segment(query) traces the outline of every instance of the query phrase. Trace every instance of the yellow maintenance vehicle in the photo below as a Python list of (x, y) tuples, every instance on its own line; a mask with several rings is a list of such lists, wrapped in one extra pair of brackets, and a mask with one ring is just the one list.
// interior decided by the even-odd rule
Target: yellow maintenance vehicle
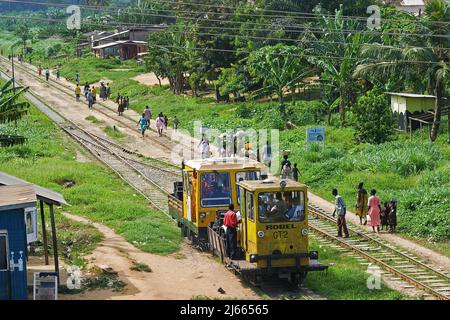
[[(226, 160), (216, 159), (194, 160), (186, 162), (183, 166), (183, 181), (169, 198), (169, 209), (173, 218), (177, 219), (183, 235), (188, 237), (195, 243), (219, 256), (226, 266), (256, 285), (263, 275), (275, 275), (281, 278), (286, 278), (292, 283), (300, 285), (309, 271), (320, 271), (329, 268), (318, 262), (318, 251), (309, 251), (308, 228), (308, 191), (306, 185), (288, 179), (284, 180), (273, 177), (269, 178), (260, 172), (266, 172), (266, 167), (261, 163), (245, 158), (234, 158), (236, 163), (230, 163)], [(223, 219), (230, 203), (234, 205), (239, 221), (237, 231), (238, 253), (234, 260), (226, 257), (225, 227), (223, 225)]]
[(267, 168), (262, 164), (249, 158), (233, 157), (228, 158), (218, 158), (196, 159), (183, 162), (182, 167), (182, 182), (176, 183), (174, 193), (169, 196), (169, 212), (172, 217), (178, 221), (178, 224), (182, 231), (182, 235), (187, 237), (195, 243), (202, 246), (208, 243), (207, 228), (215, 222), (217, 216), (223, 214), (228, 210), (228, 206), (232, 203), (238, 208), (239, 189), (237, 187), (238, 182), (244, 180), (255, 180), (260, 179), (262, 170)]

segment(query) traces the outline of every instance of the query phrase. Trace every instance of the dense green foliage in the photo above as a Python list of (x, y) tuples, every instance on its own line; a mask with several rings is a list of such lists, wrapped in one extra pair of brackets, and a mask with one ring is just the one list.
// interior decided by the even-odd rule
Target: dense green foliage
[(28, 112), (29, 104), (28, 102), (20, 100), (22, 94), (27, 91), (28, 88), (19, 87), (11, 80), (1, 85), (0, 90), (0, 146), (9, 146), (24, 143), (26, 139), (21, 135), (17, 133), (17, 127), (5, 126), (1, 124), (16, 123)]
[(354, 117), (355, 115), (354, 123), (356, 140), (359, 142), (366, 142), (376, 144), (382, 143), (388, 141), (393, 134), (394, 130), (394, 118), (392, 114), (391, 107), (388, 98), (385, 94), (379, 94), (375, 91), (368, 91), (365, 95), (358, 98), (357, 102), (353, 109)]
[[(179, 17), (159, 20), (174, 23), (166, 31), (152, 34), (149, 43), (152, 53), (144, 66), (115, 59), (100, 60), (88, 55), (82, 58), (62, 57), (49, 59), (49, 55), (73, 54), (74, 42), (60, 47), (61, 39), (52, 39), (33, 43), (34, 36), (30, 35), (28, 42), (33, 45), (33, 64), (51, 65), (61, 64), (62, 76), (73, 79), (75, 72), (80, 70), (82, 82), (92, 83), (104, 78), (112, 80), (113, 97), (118, 93), (129, 96), (132, 108), (141, 112), (145, 105), (151, 105), (153, 113), (163, 112), (171, 118), (177, 114), (182, 128), (193, 132), (193, 121), (200, 120), (206, 125), (221, 130), (234, 130), (238, 128), (281, 129), (281, 146), (292, 151), (291, 160), (298, 162), (302, 180), (322, 196), (331, 200), (330, 189), (337, 186), (348, 203), (353, 203), (355, 184), (364, 180), (367, 186), (376, 188), (384, 199), (399, 198), (399, 230), (415, 235), (438, 240), (448, 239), (448, 196), (448, 167), (450, 155), (444, 134), (437, 138), (434, 146), (425, 142), (427, 130), (413, 134), (412, 141), (407, 141), (405, 136), (392, 133), (387, 110), (388, 106), (379, 93), (390, 91), (433, 93), (448, 94), (448, 39), (429, 35), (448, 34), (447, 25), (433, 22), (448, 21), (448, 4), (435, 0), (427, 7), (428, 15), (420, 18), (388, 8), (382, 7), (383, 20), (380, 31), (372, 32), (366, 30), (365, 20), (345, 19), (348, 14), (365, 14), (366, 1), (355, 1), (339, 10), (339, 3), (322, 0), (322, 7), (315, 9), (311, 18), (300, 21), (293, 13), (275, 17), (260, 9), (312, 11), (318, 1), (257, 1), (234, 8), (239, 2), (231, 0), (205, 1), (218, 6), (202, 9), (209, 14), (198, 16), (198, 6), (188, 1), (174, 6), (167, 4), (152, 8), (162, 13), (169, 8)], [(186, 95), (210, 94), (213, 82), (222, 94), (244, 95), (247, 100), (261, 92), (261, 100), (228, 104), (216, 104), (213, 98), (191, 98)], [(305, 149), (305, 131), (308, 126), (325, 126), (327, 147), (323, 150), (315, 146)], [(148, 87), (130, 79), (145, 69), (153, 71), (159, 78), (168, 78), (173, 95), (166, 87)], [(299, 99), (310, 85), (303, 77), (308, 73), (321, 77), (315, 84), (320, 90), (320, 100), (306, 101)], [(144, 19), (135, 12), (143, 12), (144, 6), (114, 19)], [(7, 51), (16, 38), (6, 34), (0, 46)], [(271, 102), (272, 97), (284, 99), (285, 109)], [(285, 63), (293, 64), (295, 72), (286, 72)], [(444, 132), (445, 116), (436, 131)], [(17, 147), (15, 152), (27, 154), (26, 148)], [(303, 27), (294, 31), (292, 26), (300, 23)], [(156, 17), (149, 17), (148, 23), (154, 23)], [(290, 51), (284, 56), (278, 51)], [(52, 34), (67, 35), (66, 31)], [(432, 61), (428, 65), (419, 61)], [(345, 123), (348, 127), (337, 129)], [(51, 28), (44, 24), (41, 29)], [(367, 143), (381, 143), (375, 146)]]

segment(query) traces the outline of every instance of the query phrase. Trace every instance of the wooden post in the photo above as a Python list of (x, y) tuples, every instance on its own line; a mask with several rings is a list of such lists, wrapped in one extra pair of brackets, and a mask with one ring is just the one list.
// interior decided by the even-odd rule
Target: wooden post
[(409, 127), (410, 135), (410, 139), (412, 139), (412, 123), (410, 118), (409, 121)]
[(44, 204), (42, 200), (40, 200), (40, 210), (41, 216), (42, 230), (43, 240), (45, 259), (45, 264), (48, 265), (49, 265), (48, 251), (48, 245), (47, 236), (45, 219), (44, 208)]
[(56, 228), (54, 216), (53, 204), (50, 204), (50, 215), (51, 219), (52, 235), (53, 248), (54, 254), (54, 258), (55, 272), (57, 275), (58, 281), (58, 285), (60, 284), (59, 279), (59, 268), (58, 253), (58, 249), (56, 232)]

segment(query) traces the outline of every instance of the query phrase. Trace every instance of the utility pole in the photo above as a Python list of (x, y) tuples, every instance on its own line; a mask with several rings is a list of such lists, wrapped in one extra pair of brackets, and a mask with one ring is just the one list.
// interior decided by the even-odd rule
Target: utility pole
[(16, 91), (15, 88), (15, 81), (14, 64), (14, 48), (15, 44), (14, 43), (11, 47), (11, 56), (12, 72), (12, 78), (13, 90), (14, 95)]

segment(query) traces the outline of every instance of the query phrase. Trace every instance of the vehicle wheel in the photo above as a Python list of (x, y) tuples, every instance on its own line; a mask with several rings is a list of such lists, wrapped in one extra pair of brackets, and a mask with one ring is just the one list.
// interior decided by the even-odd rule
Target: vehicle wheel
[(185, 225), (183, 224), (181, 224), (181, 235), (182, 237), (186, 237), (187, 235), (187, 229)]
[(297, 273), (292, 273), (290, 277), (289, 282), (293, 285), (299, 288), (303, 285), (305, 279), (307, 274), (307, 272), (301, 272)]

